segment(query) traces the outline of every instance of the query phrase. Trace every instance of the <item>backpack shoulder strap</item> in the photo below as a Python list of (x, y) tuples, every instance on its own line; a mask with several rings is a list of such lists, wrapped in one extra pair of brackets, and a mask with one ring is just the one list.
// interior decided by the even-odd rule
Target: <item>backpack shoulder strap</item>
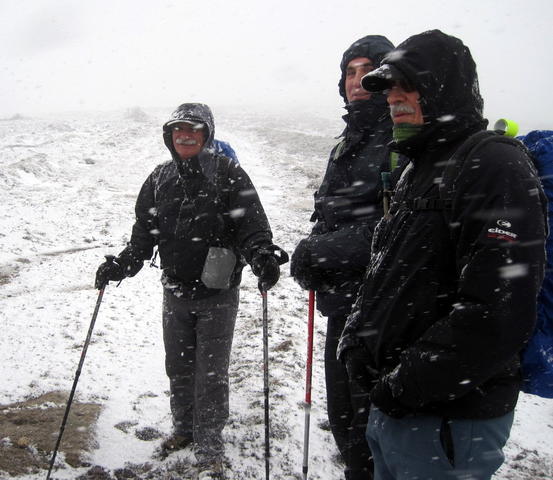
[(217, 155), (216, 158), (217, 162), (214, 180), (216, 195), (216, 202), (218, 203), (221, 213), (227, 213), (230, 202), (230, 197), (229, 195), (230, 191), (229, 172), (230, 168), (233, 168), (233, 160), (224, 155)]
[(484, 130), (471, 135), (454, 153), (447, 161), (439, 186), (439, 197), (442, 204), (442, 208), (448, 211), (451, 209), (452, 201), (454, 195), (455, 183), (464, 165), (465, 161), (473, 155), (478, 150), (491, 142), (496, 142), (508, 144), (526, 151), (525, 147), (520, 141), (497, 132), (488, 130)]
[(454, 184), (469, 154), (493, 136), (497, 135), (493, 132), (485, 130), (476, 133), (472, 135), (466, 140), (460, 146), (447, 161), (442, 177), (439, 183), (439, 197), (443, 204), (441, 208), (449, 211), (451, 207), (454, 190)]
[(432, 198), (418, 197), (409, 201), (409, 208), (413, 210), (441, 210), (444, 214), (447, 224), (450, 225), (450, 221), (453, 197), (454, 197), (456, 181), (464, 165), (465, 161), (469, 158), (479, 149), (491, 142), (497, 142), (509, 144), (528, 152), (521, 142), (513, 138), (505, 136), (497, 132), (488, 130), (484, 130), (475, 133), (465, 140), (446, 162), (438, 187), (438, 198)]
[(215, 183), (218, 190), (228, 185), (229, 169), (234, 160), (224, 155), (216, 155), (217, 163), (215, 177)]

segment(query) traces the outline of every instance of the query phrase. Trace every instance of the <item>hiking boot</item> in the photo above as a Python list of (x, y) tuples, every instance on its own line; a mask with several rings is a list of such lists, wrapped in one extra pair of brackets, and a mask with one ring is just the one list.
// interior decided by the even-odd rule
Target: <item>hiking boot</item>
[(209, 461), (198, 464), (198, 480), (224, 480), (224, 469), (222, 461), (219, 459)]
[(172, 453), (176, 451), (181, 450), (189, 446), (193, 443), (193, 439), (189, 436), (185, 436), (174, 433), (161, 442), (162, 443), (156, 453), (156, 457), (163, 459)]

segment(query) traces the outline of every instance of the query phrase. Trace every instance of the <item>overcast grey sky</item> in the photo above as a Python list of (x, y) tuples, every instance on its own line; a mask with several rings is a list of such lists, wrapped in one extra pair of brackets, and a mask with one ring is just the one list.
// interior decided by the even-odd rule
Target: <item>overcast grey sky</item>
[(295, 110), (315, 107), (339, 110), (342, 103), (337, 91), (340, 55), (354, 40), (367, 34), (383, 34), (396, 44), (411, 35), (434, 28), (459, 37), (469, 46), (477, 63), (487, 116), (492, 120), (504, 116), (516, 119), (523, 129), (553, 127), (553, 61), (553, 0), (465, 0), (451, 3), (445, 0), (391, 1), (326, 0), (163, 0), (157, 1), (131, 0), (0, 0), (0, 118), (18, 113), (28, 115), (71, 110), (108, 110), (132, 107), (171, 107), (185, 101), (203, 101), (213, 106), (282, 107)]

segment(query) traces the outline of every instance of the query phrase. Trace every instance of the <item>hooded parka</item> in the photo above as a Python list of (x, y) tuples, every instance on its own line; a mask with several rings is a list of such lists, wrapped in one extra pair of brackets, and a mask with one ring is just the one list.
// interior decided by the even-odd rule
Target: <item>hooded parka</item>
[[(231, 289), (240, 283), (242, 268), (256, 250), (272, 243), (272, 235), (269, 224), (254, 186), (245, 171), (234, 161), (216, 152), (213, 147), (214, 135), (214, 122), (210, 108), (203, 104), (191, 103), (181, 105), (163, 126), (163, 137), (173, 159), (156, 167), (143, 184), (135, 206), (136, 220), (128, 246), (117, 258), (133, 276), (142, 268), (143, 261), (152, 257), (154, 247), (158, 246), (163, 273), (162, 283), (183, 298), (202, 298), (216, 294), (219, 290), (206, 287), (201, 280), (202, 270), (210, 247), (224, 247), (234, 251), (237, 259), (230, 281)], [(182, 121), (197, 122), (205, 126), (205, 145), (197, 156), (182, 161), (176, 152), (172, 140), (171, 125)]]
[(340, 64), (341, 76), (338, 86), (340, 94), (346, 103), (347, 114), (343, 118), (346, 124), (339, 143), (332, 149), (323, 180), (315, 196), (315, 210), (311, 219), (315, 224), (309, 237), (300, 242), (292, 258), (292, 275), (302, 286), (317, 291), (317, 309), (328, 318), (325, 347), (325, 374), (327, 397), (327, 410), (330, 427), (345, 465), (345, 480), (365, 480), (372, 477), (372, 459), (365, 438), (368, 411), (365, 407), (366, 392), (359, 392), (351, 388), (346, 369), (336, 358), (337, 343), (369, 260), (371, 239), (374, 227), (382, 215), (382, 190), (381, 173), (390, 170), (390, 152), (387, 146), (391, 139), (391, 123), (383, 94), (374, 94), (368, 99), (347, 103), (345, 85), (348, 64), (355, 58), (364, 57), (370, 59), (375, 66), (393, 46), (384, 36), (371, 35), (354, 42), (344, 53)]
[(391, 139), (391, 123), (385, 98), (382, 94), (374, 94), (370, 99), (348, 103), (345, 94), (346, 69), (349, 62), (356, 57), (367, 57), (376, 65), (394, 47), (385, 37), (378, 35), (369, 35), (353, 43), (344, 53), (340, 66), (342, 74), (338, 85), (340, 94), (346, 103), (347, 114), (343, 118), (346, 124), (339, 143), (331, 151), (323, 181), (315, 194), (315, 210), (311, 219), (315, 224), (307, 241), (313, 262), (311, 276), (317, 279), (317, 307), (325, 315), (330, 315), (338, 311), (349, 312), (369, 260), (371, 239), (374, 227), (382, 215), (382, 191), (381, 172), (390, 170), (390, 152), (387, 146)]
[(353, 347), (364, 355), (369, 369), (381, 377), (371, 393), (371, 401), (384, 412), (396, 417), (419, 412), (453, 418), (498, 418), (514, 409), (520, 385), (519, 353), (533, 331), (536, 315), (536, 299), (543, 276), (546, 227), (544, 220), (545, 199), (533, 166), (522, 149), (497, 142), (488, 143), (470, 154), (457, 169), (447, 215), (440, 203), (439, 189), (449, 159), (470, 135), (485, 128), (475, 66), (468, 48), (457, 39), (435, 30), (411, 37), (383, 59), (383, 64), (393, 65), (419, 94), (425, 124), (419, 134), (393, 145), (394, 149), (410, 159), (397, 186), (390, 212), (379, 224), (373, 240), (371, 259), (359, 296), (349, 317), (338, 350), (340, 356)]

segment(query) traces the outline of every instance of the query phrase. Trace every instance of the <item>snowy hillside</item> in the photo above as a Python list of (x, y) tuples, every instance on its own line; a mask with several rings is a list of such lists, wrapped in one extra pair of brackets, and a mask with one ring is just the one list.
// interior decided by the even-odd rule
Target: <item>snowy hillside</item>
[[(141, 115), (139, 111), (0, 120), (0, 384), (0, 407), (53, 391), (70, 390), (97, 297), (93, 286), (94, 272), (105, 254), (118, 254), (127, 240), (133, 220), (134, 200), (144, 179), (157, 164), (170, 158), (161, 138), (161, 127), (171, 109), (160, 109)], [(161, 438), (142, 440), (139, 431), (170, 433), (171, 426), (161, 330), (161, 288), (158, 269), (146, 267), (134, 278), (123, 281), (119, 287), (107, 287), (76, 394), (80, 401), (97, 402), (103, 407), (96, 427), (97, 448), (90, 452), (88, 462), (114, 472), (127, 464), (148, 464), (159, 476), (142, 478), (182, 478), (171, 474), (194, 457), (189, 451), (178, 452), (162, 462), (151, 457)], [(322, 117), (219, 111), (215, 107), (216, 137), (231, 143), (258, 190), (270, 220), (277, 243), (290, 252), (309, 229), (312, 195), (324, 170), (328, 153), (342, 127), (337, 111)], [(270, 382), (272, 445), (271, 479), (301, 478), (307, 307), (307, 295), (292, 281), (285, 266), (280, 283), (269, 293), (270, 339)], [(231, 416), (224, 433), (230, 479), (264, 478), (263, 372), (262, 363), (261, 299), (249, 269), (245, 271), (231, 362)], [(495, 478), (518, 480), (553, 477), (553, 402), (522, 394), (512, 435), (506, 450), (507, 462)], [(309, 478), (327, 480), (340, 478), (342, 467), (337, 463), (337, 452), (326, 423), (323, 360), (325, 319), (316, 317), (313, 400)], [(62, 454), (54, 478), (74, 479), (88, 470), (65, 465)], [(33, 480), (45, 477), (45, 472), (24, 474), (20, 479)], [(13, 441), (0, 432), (0, 446)]]

